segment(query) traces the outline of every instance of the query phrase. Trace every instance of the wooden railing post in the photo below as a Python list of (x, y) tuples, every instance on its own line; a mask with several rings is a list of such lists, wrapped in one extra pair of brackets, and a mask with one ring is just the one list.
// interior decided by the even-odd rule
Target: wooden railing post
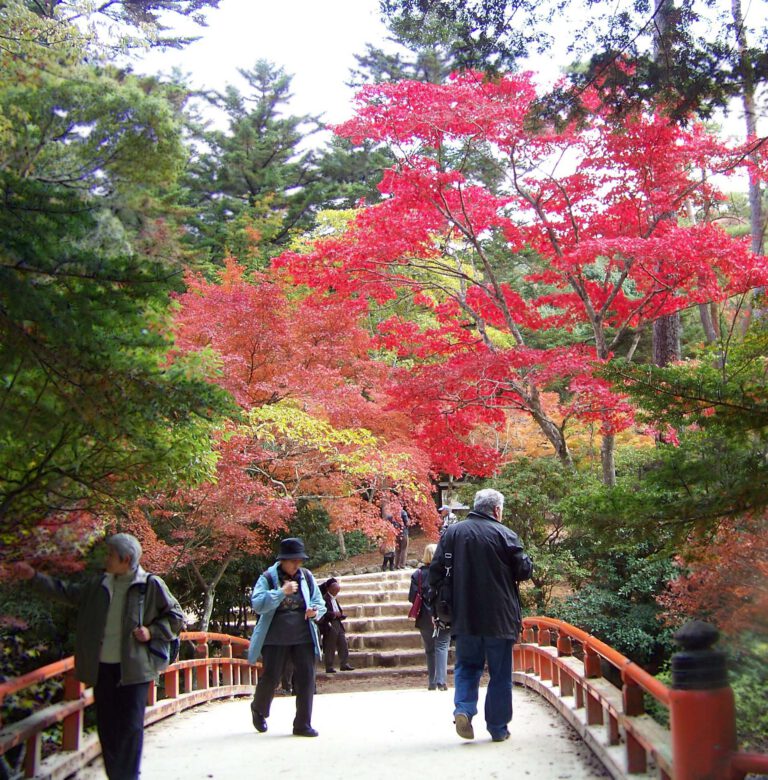
[(534, 643), (534, 630), (532, 627), (528, 627), (523, 630), (522, 635), (522, 643)]
[(179, 694), (179, 669), (170, 669), (164, 673), (164, 692), (165, 698), (171, 699), (173, 698), (177, 698)]
[[(553, 666), (550, 657), (545, 654), (539, 656), (539, 677), (543, 680), (553, 680)], [(541, 647), (551, 647), (552, 640), (550, 628), (539, 625), (538, 636), (538, 645)]]
[(231, 661), (233, 656), (233, 653), (231, 643), (228, 642), (223, 644), (221, 649), (222, 663), (222, 684), (225, 686), (231, 686), (233, 683), (233, 665)]
[(523, 657), (523, 653), (522, 649), (518, 643), (513, 644), (513, 671), (524, 671)]
[(728, 779), (731, 757), (736, 749), (735, 708), (733, 692), (728, 683), (725, 654), (712, 649), (719, 635), (714, 627), (701, 621), (692, 621), (683, 626), (674, 637), (683, 650), (671, 656), (672, 681), (670, 695), (670, 722), (672, 737), (673, 763), (675, 780), (724, 780)]
[[(572, 641), (570, 637), (560, 630), (558, 630), (556, 644), (558, 657), (571, 657), (573, 650)], [(558, 682), (561, 696), (569, 696), (573, 695), (573, 681), (570, 675), (563, 668), (558, 671)]]
[(25, 741), (24, 774), (25, 778), (33, 778), (38, 774), (42, 755), (42, 736), (39, 731)]
[[(199, 690), (207, 689), (209, 686), (209, 668), (207, 663), (195, 667), (196, 677), (196, 688)], [(194, 656), (197, 659), (207, 659), (209, 656), (209, 651), (208, 644), (204, 641), (195, 645)]]
[(571, 656), (573, 652), (572, 639), (561, 631), (558, 631), (557, 642), (556, 644), (558, 652), (558, 656)]
[[(84, 711), (80, 709), (65, 717), (62, 724), (62, 746), (64, 750), (75, 751), (80, 749), (82, 735)], [(74, 672), (70, 671), (64, 677), (64, 692), (63, 697), (66, 702), (80, 699), (85, 687), (75, 676)]]
[(601, 676), (601, 670), (600, 657), (598, 653), (586, 644), (585, 643), (583, 648), (584, 654), (583, 662), (584, 664), (584, 674), (586, 678), (597, 678)]
[[(645, 710), (643, 689), (632, 679), (622, 673), (623, 683), (622, 691), (623, 707), (624, 714), (628, 716), (637, 716), (643, 714)], [(626, 735), (626, 756), (628, 773), (643, 773), (647, 771), (647, 754), (644, 747), (630, 730)]]

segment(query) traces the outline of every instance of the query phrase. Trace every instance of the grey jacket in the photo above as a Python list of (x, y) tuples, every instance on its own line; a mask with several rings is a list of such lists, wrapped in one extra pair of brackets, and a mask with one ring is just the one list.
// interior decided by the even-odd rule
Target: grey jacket
[[(150, 651), (150, 643), (167, 642), (176, 637), (185, 624), (181, 607), (162, 580), (154, 574), (148, 582), (148, 572), (139, 567), (134, 572), (134, 577), (127, 591), (122, 626), (121, 671), (121, 683), (126, 685), (146, 682), (154, 679), (163, 667), (158, 657)], [(106, 574), (98, 575), (83, 583), (72, 583), (37, 572), (31, 583), (35, 589), (77, 609), (75, 648), (75, 670), (77, 678), (88, 685), (95, 685), (98, 677), (99, 659), (109, 605), (112, 595), (112, 577)], [(150, 630), (151, 640), (146, 643), (139, 642), (131, 634), (138, 625), (144, 625)], [(140, 623), (140, 594), (145, 587), (143, 618)]]

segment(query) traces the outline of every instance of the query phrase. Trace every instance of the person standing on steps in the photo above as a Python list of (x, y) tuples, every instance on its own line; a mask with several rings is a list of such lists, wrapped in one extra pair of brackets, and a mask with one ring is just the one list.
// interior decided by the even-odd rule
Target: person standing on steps
[(454, 721), (457, 734), (464, 739), (474, 739), (472, 720), (477, 713), (478, 686), (486, 662), (490, 678), (485, 701), (486, 726), (494, 742), (501, 742), (509, 737), (508, 725), (512, 718), (512, 648), (519, 634), (522, 622), (518, 583), (531, 577), (533, 565), (516, 534), (502, 524), (504, 495), (491, 488), (476, 492), (473, 509), (464, 521), (450, 525), (439, 541), (429, 570), (430, 587), (437, 589), (446, 577), (450, 577), (452, 604), (451, 636), (455, 637), (454, 696)]
[(334, 666), (337, 651), (341, 671), (350, 671), (354, 668), (348, 662), (349, 653), (345, 629), (343, 622), (346, 618), (336, 598), (340, 590), (340, 586), (337, 580), (332, 577), (319, 586), (323, 596), (326, 608), (326, 613), (318, 623), (321, 633), (324, 664), (326, 673), (336, 673)]
[(17, 563), (14, 570), (19, 578), (30, 580), (34, 589), (77, 609), (77, 624), (75, 640), (75, 673), (78, 680), (94, 688), (97, 730), (106, 774), (109, 780), (138, 780), (143, 745), (144, 719), (149, 685), (168, 665), (170, 643), (184, 627), (184, 616), (179, 604), (162, 579), (148, 573), (139, 565), (142, 549), (138, 539), (127, 533), (118, 533), (106, 538), (105, 571), (82, 583), (73, 583), (37, 572), (28, 563)]
[(315, 680), (315, 659), (321, 657), (317, 623), (326, 612), (324, 600), (311, 572), (302, 568), (304, 561), (308, 559), (302, 539), (292, 537), (281, 540), (276, 562), (261, 575), (254, 586), (251, 603), (253, 609), (259, 617), (251, 638), (248, 655), (249, 662), (253, 664), (261, 657), (263, 661), (263, 669), (258, 681), (251, 706), (253, 725), (259, 733), (266, 732), (272, 701), (284, 667), (285, 656), (290, 655), (293, 665), (293, 687), (296, 698), (296, 713), (293, 724), (293, 735), (315, 738), (319, 734), (311, 725)]
[(417, 594), (421, 593), (421, 608), (415, 622), (416, 626), (420, 631), (427, 661), (428, 679), (428, 690), (447, 690), (447, 663), (450, 640), (450, 633), (449, 629), (437, 626), (434, 621), (430, 607), (429, 566), (433, 558), (437, 544), (428, 544), (425, 548), (421, 566), (412, 574), (409, 594), (408, 598), (411, 603), (415, 601)]
[(401, 570), (406, 567), (406, 561), (409, 537), (409, 531), (410, 519), (408, 514), (403, 507), (400, 512), (400, 520), (398, 524), (395, 520), (396, 535), (395, 568)]
[(442, 519), (441, 527), (439, 533), (441, 537), (448, 527), (458, 522), (458, 518), (453, 512), (451, 507), (443, 504), (438, 511)]
[(384, 516), (384, 520), (391, 526), (392, 530), (387, 532), (383, 539), (380, 550), (383, 555), (382, 571), (386, 571), (387, 566), (391, 572), (396, 568), (396, 559), (399, 542), (402, 530), (402, 525), (391, 513), (387, 512)]

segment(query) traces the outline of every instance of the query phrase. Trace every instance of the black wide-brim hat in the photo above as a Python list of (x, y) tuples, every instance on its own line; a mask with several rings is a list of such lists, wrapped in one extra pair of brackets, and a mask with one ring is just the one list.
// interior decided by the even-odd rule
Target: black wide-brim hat
[(307, 560), (309, 557), (305, 551), (303, 540), (299, 538), (292, 537), (281, 540), (277, 560), (298, 560), (296, 559)]

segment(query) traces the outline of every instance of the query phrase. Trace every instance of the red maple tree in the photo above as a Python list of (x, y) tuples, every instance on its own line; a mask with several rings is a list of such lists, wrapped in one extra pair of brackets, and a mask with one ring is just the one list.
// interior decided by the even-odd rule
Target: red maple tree
[[(530, 74), (511, 75), (492, 80), (469, 71), (441, 85), (407, 81), (366, 86), (359, 94), (357, 116), (336, 129), (351, 141), (386, 143), (399, 160), (381, 181), (382, 202), (362, 209), (346, 232), (318, 241), (311, 253), (286, 253), (276, 261), (298, 281), (355, 301), (384, 302), (408, 297), (423, 313), (421, 322), (395, 316), (380, 325), (381, 344), (417, 364), (393, 377), (391, 392), (416, 419), (430, 449), (454, 455), (445, 462), (446, 471), (479, 469), (477, 449), (462, 453), (460, 433), (479, 420), (499, 424), (505, 408), (522, 409), (531, 415), (563, 461), (571, 463), (565, 428), (573, 417), (599, 423), (603, 436), (603, 479), (613, 482), (613, 434), (632, 423), (632, 407), (595, 375), (594, 368), (620, 350), (632, 353), (637, 340), (653, 319), (695, 305), (723, 299), (767, 282), (766, 259), (752, 255), (746, 242), (732, 238), (713, 224), (686, 224), (690, 208), (708, 207), (718, 195), (708, 180), (714, 166), (723, 167), (730, 151), (697, 125), (682, 128), (648, 105), (644, 110), (600, 103), (596, 89), (581, 96), (588, 119), (559, 126), (544, 123), (535, 111), (537, 96)], [(559, 409), (548, 408), (541, 394), (550, 388), (560, 391)]]
[(664, 617), (669, 624), (678, 625), (688, 619), (699, 619), (711, 621), (722, 631), (733, 636), (744, 630), (765, 634), (768, 629), (768, 536), (765, 531), (768, 518), (764, 512), (752, 516), (724, 519), (710, 539), (691, 539), (678, 561), (681, 575), (669, 584), (667, 591), (657, 599), (664, 608)]
[(140, 515), (150, 519), (175, 557), (175, 565), (188, 567), (205, 594), (203, 627), (210, 617), (216, 586), (234, 557), (268, 552), (278, 534), (287, 530), (298, 500), (322, 504), (335, 531), (361, 530), (372, 537), (380, 536), (389, 527), (382, 518), (384, 507), (405, 501), (413, 517), (432, 533), (438, 520), (430, 497), (430, 458), (414, 443), (411, 419), (394, 408), (385, 394), (388, 367), (371, 358), (372, 338), (358, 322), (364, 307), (358, 302), (320, 294), (302, 295), (267, 274), (249, 274), (231, 258), (216, 281), (190, 275), (186, 292), (177, 298), (176, 349), (185, 352), (207, 352), (210, 378), (230, 392), (240, 410), (226, 430), (218, 432), (216, 443), (218, 460), (215, 478), (197, 487), (143, 499)]

